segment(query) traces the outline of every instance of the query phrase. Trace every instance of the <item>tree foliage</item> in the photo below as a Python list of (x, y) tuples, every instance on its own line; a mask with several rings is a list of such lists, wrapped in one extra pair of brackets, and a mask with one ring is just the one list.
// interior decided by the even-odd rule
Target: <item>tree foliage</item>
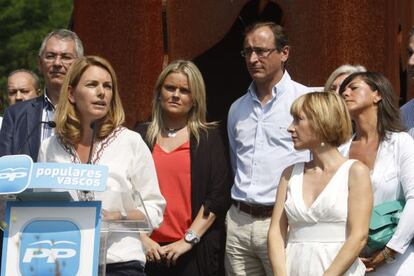
[[(53, 29), (68, 28), (72, 12), (73, 0), (0, 0), (0, 89), (3, 99), (5, 98), (7, 89), (7, 75), (14, 70), (23, 68), (31, 70), (39, 74), (37, 66), (38, 52), (43, 38)], [(6, 101), (3, 100), (3, 106)]]

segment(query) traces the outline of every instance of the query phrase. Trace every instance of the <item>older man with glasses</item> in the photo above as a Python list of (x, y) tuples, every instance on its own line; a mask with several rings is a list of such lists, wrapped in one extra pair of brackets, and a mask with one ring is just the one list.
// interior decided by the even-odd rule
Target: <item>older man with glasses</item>
[[(45, 81), (44, 95), (29, 100), (17, 103), (11, 106), (5, 111), (0, 132), (0, 156), (15, 154), (27, 154), (36, 162), (41, 141), (53, 135), (53, 129), (55, 125), (53, 121), (54, 110), (59, 98), (60, 90), (63, 80), (73, 61), (78, 57), (83, 56), (83, 45), (76, 33), (65, 29), (61, 29), (50, 32), (44, 39), (40, 47), (38, 60), (39, 66), (39, 71), (43, 74)], [(2, 241), (2, 230), (0, 233), (0, 241)], [(0, 210), (3, 206), (0, 203)]]
[(228, 275), (273, 275), (267, 251), (267, 236), (275, 198), (276, 190), (282, 172), (287, 166), (300, 161), (307, 161), (309, 157), (309, 152), (296, 152), (287, 129), (292, 120), (290, 113), (290, 107), (293, 101), (301, 95), (308, 92), (308, 88), (292, 80), (285, 68), (289, 55), (288, 38), (282, 27), (271, 22), (262, 22), (248, 27), (245, 32), (244, 47), (241, 53), (245, 60), (248, 71), (253, 80), (245, 95), (234, 102), (230, 109), (228, 117), (228, 131), (231, 159), (234, 176), (234, 183), (232, 189), (232, 196), (233, 204), (227, 214), (226, 269)]
[(41, 142), (53, 134), (54, 123), (52, 123), (55, 107), (59, 99), (60, 90), (65, 76), (68, 71), (71, 64), (78, 57), (83, 56), (83, 46), (81, 41), (77, 35), (73, 32), (65, 29), (61, 29), (50, 32), (44, 39), (39, 50), (39, 70), (43, 74), (45, 81), (44, 95), (39, 97), (10, 106), (5, 112), (0, 133), (0, 156), (14, 154), (26, 154), (31, 156), (34, 161), (36, 161)]

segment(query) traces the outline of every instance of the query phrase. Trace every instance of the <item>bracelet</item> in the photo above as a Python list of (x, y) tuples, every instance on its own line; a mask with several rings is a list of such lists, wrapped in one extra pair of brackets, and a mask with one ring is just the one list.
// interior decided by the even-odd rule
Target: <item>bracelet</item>
[(385, 248), (381, 251), (386, 263), (389, 264), (393, 263), (394, 261), (395, 263), (395, 257), (391, 256), (387, 249), (388, 248)]

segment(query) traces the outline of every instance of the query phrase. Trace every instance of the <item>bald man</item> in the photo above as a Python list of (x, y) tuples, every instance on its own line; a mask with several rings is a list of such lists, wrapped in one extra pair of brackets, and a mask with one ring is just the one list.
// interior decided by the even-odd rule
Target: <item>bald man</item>
[(28, 70), (22, 69), (18, 69), (20, 70), (16, 70), (9, 74), (8, 79), (7, 85), (8, 91), (8, 102), (10, 106), (16, 103), (16, 102), (28, 100), (36, 97), (40, 94), (39, 79), (37, 75), (33, 72)]

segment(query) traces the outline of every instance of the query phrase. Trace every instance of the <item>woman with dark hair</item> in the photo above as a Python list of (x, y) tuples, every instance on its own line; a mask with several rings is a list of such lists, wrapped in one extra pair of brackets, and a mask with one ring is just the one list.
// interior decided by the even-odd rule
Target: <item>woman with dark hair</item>
[[(59, 101), (55, 115), (56, 128), (55, 135), (44, 141), (41, 146), (38, 158), (40, 162), (75, 163), (85, 163), (89, 161), (93, 164), (105, 165), (109, 168), (106, 192), (95, 192), (95, 200), (102, 200), (103, 220), (127, 220), (142, 219), (145, 212), (136, 193), (140, 193), (147, 212), (153, 226), (157, 227), (161, 223), (165, 201), (160, 192), (155, 169), (151, 155), (140, 135), (123, 127), (124, 113), (118, 91), (118, 85), (115, 73), (109, 62), (102, 58), (94, 56), (86, 56), (77, 59), (72, 65), (66, 76), (61, 89)], [(137, 233), (112, 233), (108, 238), (106, 259), (107, 263), (106, 275), (144, 275), (145, 255), (142, 244)], [(91, 127), (92, 122), (96, 125), (96, 142), (92, 143), (93, 131)], [(72, 194), (75, 200), (83, 198), (83, 192)], [(88, 154), (93, 153), (90, 160)]]
[(295, 150), (302, 150), (309, 149), (312, 153), (313, 159), (308, 162), (297, 163), (285, 169), (279, 184), (268, 237), (269, 254), (274, 274), (280, 276), (323, 276), (334, 275), (363, 276), (366, 268), (358, 257), (360, 250), (365, 246), (368, 230), (368, 226), (372, 203), (370, 179), (367, 167), (357, 160), (348, 160), (339, 153), (337, 147), (348, 140), (352, 132), (351, 122), (344, 102), (337, 93), (325, 92), (312, 92), (304, 95), (295, 100), (291, 107), (291, 113), (294, 119), (288, 130), (291, 134)]
[(223, 268), (225, 235), (224, 222), (225, 215), (230, 203), (229, 166), (227, 159), (227, 154), (217, 124), (206, 122), (206, 103), (205, 86), (201, 73), (191, 61), (177, 60), (168, 65), (161, 73), (156, 83), (153, 97), (152, 120), (149, 124), (139, 125), (138, 130), (145, 139), (152, 152), (156, 168), (161, 191), (167, 202), (163, 224), (149, 236), (142, 234), (142, 239), (147, 250), (148, 265), (146, 271), (148, 275), (170, 275), (191, 276), (204, 275), (209, 276), (222, 274)]
[(412, 275), (414, 270), (414, 246), (412, 242), (414, 231), (414, 140), (405, 132), (401, 122), (397, 98), (390, 83), (382, 74), (371, 72), (362, 72), (352, 74), (345, 79), (340, 88), (340, 93), (345, 100), (348, 109), (355, 124), (355, 133), (351, 143), (344, 149), (349, 158), (358, 159), (368, 166), (371, 172), (371, 180), (373, 188), (374, 206), (388, 201), (405, 200), (405, 206), (393, 236), (383, 249), (379, 250), (365, 249), (362, 254), (365, 258), (363, 259), (368, 271), (375, 275)]

